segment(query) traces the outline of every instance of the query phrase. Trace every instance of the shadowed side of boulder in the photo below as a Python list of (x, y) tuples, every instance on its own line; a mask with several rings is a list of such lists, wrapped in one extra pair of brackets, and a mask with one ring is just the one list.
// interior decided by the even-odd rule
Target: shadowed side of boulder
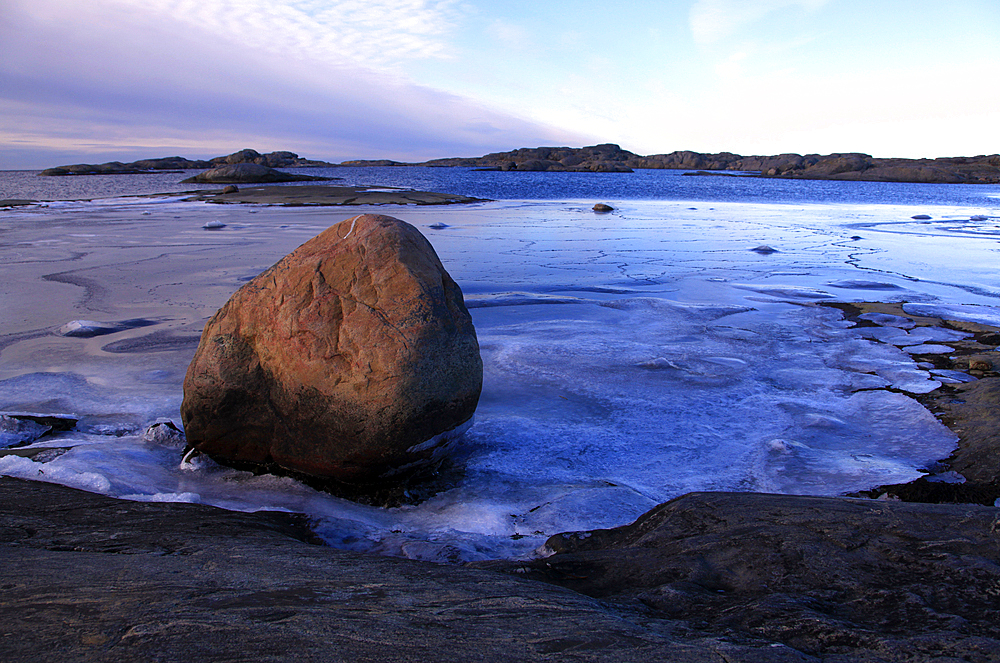
[(426, 442), (471, 420), (482, 388), (482, 364), (475, 332), (459, 286), (450, 278), (428, 241), (415, 228), (393, 217), (363, 214), (330, 227), (241, 288), (208, 323), (185, 379), (182, 417), (190, 445), (225, 462), (274, 465), (290, 471), (350, 484), (379, 484), (400, 469), (433, 460), (436, 449)]

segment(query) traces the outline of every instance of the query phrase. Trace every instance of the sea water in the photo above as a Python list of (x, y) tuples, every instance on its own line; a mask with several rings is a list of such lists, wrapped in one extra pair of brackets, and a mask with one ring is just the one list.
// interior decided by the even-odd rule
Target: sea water
[[(771, 180), (681, 176), (656, 170), (573, 180), (572, 174), (515, 174), (439, 169), (358, 169), (370, 184), (444, 190), (449, 176), (454, 192), (477, 196), (509, 185), (511, 198), (465, 206), (349, 208), (230, 206), (137, 198), (51, 203), (0, 211), (0, 307), (0, 413), (59, 414), (79, 420), (75, 429), (35, 443), (61, 449), (38, 461), (12, 456), (0, 459), (0, 473), (73, 485), (125, 499), (198, 502), (239, 510), (277, 509), (309, 514), (319, 535), (333, 546), (447, 562), (532, 555), (552, 533), (623, 525), (653, 506), (690, 490), (713, 490), (832, 495), (915, 478), (954, 449), (956, 438), (913, 398), (953, 379), (913, 360), (913, 347), (945, 351), (962, 333), (918, 328), (888, 316), (871, 320), (880, 326), (857, 329), (825, 302), (900, 301), (913, 316), (938, 314), (996, 324), (1000, 319), (1000, 284), (995, 267), (1000, 246), (1000, 188), (784, 181), (766, 197)], [(249, 475), (199, 459), (182, 464), (177, 441), (143, 436), (144, 427), (160, 419), (178, 422), (183, 376), (204, 322), (241, 284), (329, 225), (360, 212), (392, 213), (425, 233), (466, 296), (484, 359), (484, 391), (473, 425), (455, 448), (449, 487), (421, 503), (386, 509), (364, 506), (319, 493), (291, 479)], [(520, 187), (555, 175), (572, 183), (546, 200), (530, 196)], [(80, 337), (65, 334), (70, 321), (104, 325), (105, 334)], [(611, 203), (615, 212), (595, 215), (594, 202)], [(225, 226), (205, 231), (208, 220)]]

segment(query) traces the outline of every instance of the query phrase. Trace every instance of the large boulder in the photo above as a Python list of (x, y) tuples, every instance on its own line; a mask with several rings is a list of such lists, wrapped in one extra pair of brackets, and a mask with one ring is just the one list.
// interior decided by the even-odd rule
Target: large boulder
[(270, 183), (300, 181), (317, 181), (328, 180), (329, 178), (288, 173), (276, 170), (264, 165), (252, 163), (237, 163), (219, 166), (181, 181), (185, 183)]
[(313, 238), (241, 288), (207, 324), (185, 379), (182, 417), (189, 445), (223, 462), (268, 465), (345, 484), (380, 485), (402, 470), (436, 459), (437, 444), (472, 418), (482, 388), (482, 363), (475, 331), (460, 289), (445, 270), (428, 241), (413, 227), (393, 217), (366, 214), (345, 220)]

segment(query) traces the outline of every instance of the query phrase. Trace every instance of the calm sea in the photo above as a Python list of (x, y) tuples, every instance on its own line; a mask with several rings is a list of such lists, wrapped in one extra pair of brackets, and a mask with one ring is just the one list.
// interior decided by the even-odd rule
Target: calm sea
[[(598, 201), (653, 200), (807, 204), (812, 203), (855, 204), (946, 205), (969, 207), (996, 207), (1000, 198), (1000, 185), (917, 184), (827, 181), (797, 181), (732, 175), (690, 176), (679, 170), (639, 170), (632, 173), (557, 173), (480, 171), (468, 168), (390, 167), (296, 168), (299, 173), (339, 178), (331, 184), (389, 186), (458, 194), (493, 200), (593, 200)], [(0, 199), (75, 200), (189, 191), (200, 187), (180, 181), (199, 171), (169, 172), (135, 175), (107, 175), (56, 177), (39, 177), (37, 171), (0, 171)]]

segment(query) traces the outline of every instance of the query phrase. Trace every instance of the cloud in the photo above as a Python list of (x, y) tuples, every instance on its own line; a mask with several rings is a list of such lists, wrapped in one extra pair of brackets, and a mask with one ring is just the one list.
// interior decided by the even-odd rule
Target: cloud
[(110, 10), (113, 5), (123, 10), (133, 10), (226, 39), (239, 46), (283, 54), (307, 53), (311, 59), (334, 64), (362, 64), (374, 68), (393, 65), (409, 58), (439, 57), (448, 49), (443, 37), (453, 26), (458, 14), (458, 0), (342, 0), (337, 2), (308, 0), (98, 0), (89, 0)]
[(506, 47), (526, 47), (530, 45), (530, 36), (528, 31), (521, 25), (502, 19), (495, 19), (490, 24), (486, 31), (492, 38), (501, 43)]
[(736, 33), (744, 27), (755, 22), (771, 13), (792, 7), (815, 10), (825, 5), (830, 0), (697, 0), (690, 10), (689, 19), (690, 28), (695, 42), (700, 45), (711, 45)]
[(381, 157), (414, 160), (457, 154), (475, 155), (506, 148), (509, 143), (539, 144), (568, 137), (564, 132), (486, 108), (468, 99), (411, 83), (395, 67), (409, 57), (442, 57), (448, 49), (442, 36), (455, 5), (453, 1), (381, 0), (350, 2), (191, 0), (90, 0), (85, 3), (55, 0), (10, 0), (0, 30), (0, 143), (20, 154), (33, 147), (83, 155), (133, 150), (186, 151), (184, 156), (211, 156), (244, 147), (266, 150), (289, 149), (314, 158), (335, 159)]

